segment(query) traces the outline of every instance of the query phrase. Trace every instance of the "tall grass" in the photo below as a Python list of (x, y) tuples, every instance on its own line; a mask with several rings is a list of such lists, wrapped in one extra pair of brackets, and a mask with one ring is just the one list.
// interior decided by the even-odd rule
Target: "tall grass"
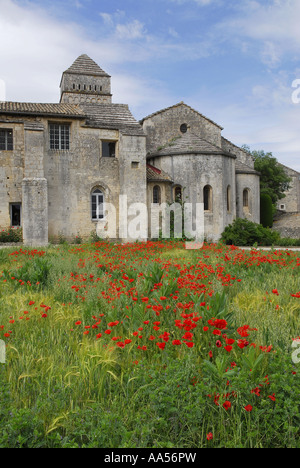
[[(187, 252), (180, 246), (115, 247), (101, 243), (90, 246), (61, 246), (40, 252), (0, 251), (1, 268), (0, 317), (0, 338), (7, 342), (7, 363), (1, 367), (0, 400), (2, 406), (0, 438), (0, 446), (33, 446), (182, 447), (207, 446), (206, 433), (213, 432), (215, 445), (256, 447), (287, 444), (283, 429), (289, 420), (289, 446), (296, 446), (299, 441), (294, 429), (297, 421), (295, 399), (284, 417), (268, 398), (274, 391), (281, 391), (282, 405), (287, 399), (285, 385), (291, 385), (289, 378), (298, 379), (288, 369), (290, 347), (293, 339), (299, 334), (299, 300), (290, 296), (299, 290), (299, 261), (296, 256), (270, 254), (269, 261), (260, 258), (261, 265), (257, 265), (251, 252), (246, 254), (223, 246), (207, 246), (203, 251)], [(236, 328), (246, 324), (257, 329), (251, 336), (257, 345), (255, 350), (234, 348), (230, 355), (214, 346), (218, 337), (203, 332), (203, 325), (215, 318), (226, 320), (228, 325), (227, 334), (235, 333)], [(183, 314), (190, 314), (198, 320), (196, 329), (192, 329), (194, 347), (169, 345), (174, 340), (181, 340), (185, 330), (174, 327), (174, 319), (184, 321)], [(231, 409), (228, 413), (222, 406), (229, 388), (237, 392)], [(262, 383), (266, 374), (277, 375), (281, 366), (286, 379), (274, 378), (269, 389)], [(170, 335), (168, 346), (162, 352), (158, 347), (159, 335), (164, 332)], [(273, 345), (278, 354), (260, 356), (259, 346)], [(260, 401), (250, 391), (260, 383), (265, 393)], [(250, 403), (254, 406), (259, 403), (257, 411), (248, 415), (243, 408)], [(274, 425), (271, 436), (266, 429), (272, 414)], [(234, 360), (238, 363), (239, 371), (227, 371)], [(118, 336), (120, 341), (131, 340), (124, 348), (117, 347)], [(220, 407), (214, 403), (215, 394), (220, 394)], [(162, 305), (162, 309), (146, 308), (150, 304)], [(208, 353), (212, 348), (215, 356), (209, 360)], [(4, 332), (12, 331), (9, 338), (4, 338)], [(154, 323), (159, 322), (159, 330), (153, 330)], [(110, 327), (111, 336), (104, 333)], [(117, 320), (118, 326), (108, 325)], [(231, 388), (227, 383), (231, 375)]]

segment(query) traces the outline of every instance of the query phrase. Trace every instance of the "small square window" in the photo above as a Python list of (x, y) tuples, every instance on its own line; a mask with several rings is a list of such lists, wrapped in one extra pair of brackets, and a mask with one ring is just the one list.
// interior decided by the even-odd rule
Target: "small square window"
[(116, 142), (102, 141), (102, 157), (111, 158), (115, 158), (116, 154)]
[(140, 163), (136, 161), (132, 161), (131, 165), (133, 169), (135, 169), (139, 168)]

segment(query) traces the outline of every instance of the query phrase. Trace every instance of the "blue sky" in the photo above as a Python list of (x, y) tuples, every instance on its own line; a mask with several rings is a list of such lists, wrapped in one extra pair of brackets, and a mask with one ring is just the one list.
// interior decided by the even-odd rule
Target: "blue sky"
[(158, 110), (183, 101), (224, 127), (223, 135), (238, 145), (247, 144), (253, 149), (262, 149), (273, 152), (279, 161), (300, 171), (300, 104), (292, 101), (293, 81), (300, 78), (300, 29), (298, 23), (300, 12), (300, 0), (99, 0), (0, 0), (0, 80), (6, 84), (6, 99), (14, 101), (58, 102), (61, 73), (82, 53), (86, 53), (111, 75), (114, 102), (128, 103), (137, 120)]

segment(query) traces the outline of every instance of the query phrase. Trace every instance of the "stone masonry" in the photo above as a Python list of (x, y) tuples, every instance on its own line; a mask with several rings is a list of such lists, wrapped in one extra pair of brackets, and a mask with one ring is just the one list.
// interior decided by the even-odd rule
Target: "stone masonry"
[[(124, 241), (132, 240), (119, 224), (119, 216), (135, 202), (148, 207), (148, 215), (152, 206), (177, 201), (193, 203), (203, 203), (205, 210), (205, 235), (208, 240), (217, 241), (225, 227), (238, 217), (243, 217), (259, 223), (260, 210), (259, 175), (255, 170), (251, 156), (222, 136), (222, 127), (183, 102), (150, 115), (139, 122), (134, 118), (126, 104), (116, 104), (112, 102), (111, 77), (102, 68), (86, 55), (82, 55), (62, 74), (60, 103), (54, 104), (0, 102), (0, 227), (5, 228), (12, 225), (23, 227), (24, 242), (28, 245), (46, 245), (50, 238), (57, 239), (61, 236), (69, 240), (77, 236), (88, 238), (92, 232), (102, 236)], [(115, 234), (111, 235), (108, 229), (114, 217), (116, 226)], [(148, 216), (149, 230), (141, 235), (141, 239), (149, 238), (151, 217)], [(132, 214), (128, 219), (128, 223), (135, 219)]]

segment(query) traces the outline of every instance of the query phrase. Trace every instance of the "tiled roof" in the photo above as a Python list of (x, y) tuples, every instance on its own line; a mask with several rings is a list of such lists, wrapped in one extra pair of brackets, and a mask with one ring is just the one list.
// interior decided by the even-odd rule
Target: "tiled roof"
[(38, 116), (79, 118), (86, 119), (86, 124), (88, 127), (118, 130), (128, 135), (140, 135), (145, 136), (142, 128), (132, 115), (127, 105), (119, 104), (101, 104), (93, 105), (89, 104), (75, 105), (61, 103), (59, 104), (43, 104), (29, 103), (7, 102), (0, 102), (0, 114), (19, 115), (29, 115)]
[(85, 115), (83, 111), (77, 105), (65, 104), (48, 104), (30, 103), (8, 102), (0, 102), (0, 114), (4, 114), (31, 115), (31, 114), (38, 115), (57, 116), (55, 115), (70, 117), (84, 117)]
[(169, 107), (165, 108), (161, 110), (151, 114), (141, 120), (140, 122), (142, 125), (144, 121), (155, 116), (170, 110), (177, 107), (181, 106), (185, 106), (186, 107), (190, 110), (194, 112), (205, 119), (218, 127), (222, 130), (223, 130), (223, 127), (222, 127), (212, 120), (208, 118), (202, 114), (186, 104), (182, 101), (181, 102)]
[(95, 105), (89, 104), (82, 104), (81, 106), (87, 117), (86, 125), (90, 127), (97, 128), (112, 129), (119, 130), (123, 133), (129, 135), (140, 135), (145, 136), (142, 128), (130, 112), (128, 105), (120, 104), (99, 104)]
[(245, 164), (238, 160), (236, 162), (236, 173), (247, 174), (253, 174), (260, 175), (260, 173), (254, 169)]
[(105, 76), (109, 77), (109, 76), (105, 71), (100, 68), (98, 64), (91, 59), (88, 55), (84, 54), (80, 56), (79, 56), (74, 62), (71, 67), (70, 67), (63, 73), (74, 74), (100, 76)]
[(148, 158), (155, 156), (168, 155), (195, 154), (205, 154), (226, 155), (236, 159), (234, 155), (230, 154), (218, 147), (214, 145), (199, 137), (191, 132), (187, 132), (182, 136), (177, 137), (172, 140), (166, 145), (155, 152), (149, 154)]
[(150, 183), (150, 181), (170, 182), (173, 182), (172, 178), (165, 172), (149, 164), (147, 164), (147, 179)]

